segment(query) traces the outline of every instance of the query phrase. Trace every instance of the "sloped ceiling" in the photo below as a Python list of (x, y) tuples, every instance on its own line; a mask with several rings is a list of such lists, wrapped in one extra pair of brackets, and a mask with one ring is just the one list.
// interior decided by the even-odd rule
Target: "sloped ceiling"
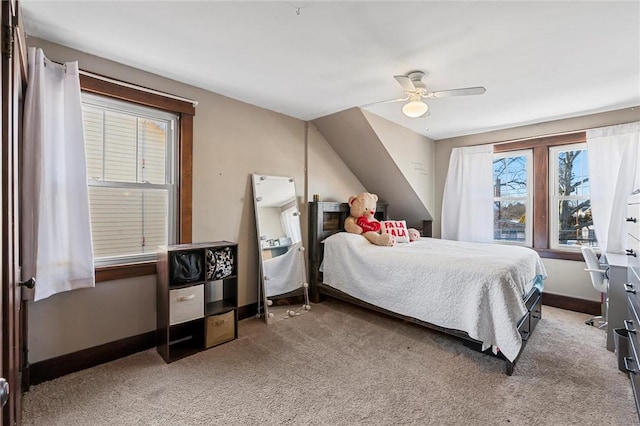
[(343, 160), (368, 191), (377, 194), (380, 200), (389, 204), (389, 218), (401, 220), (406, 220), (408, 226), (422, 229), (422, 221), (432, 219), (431, 214), (381, 141), (362, 110), (358, 108), (353, 108), (314, 120), (313, 123), (328, 142)]

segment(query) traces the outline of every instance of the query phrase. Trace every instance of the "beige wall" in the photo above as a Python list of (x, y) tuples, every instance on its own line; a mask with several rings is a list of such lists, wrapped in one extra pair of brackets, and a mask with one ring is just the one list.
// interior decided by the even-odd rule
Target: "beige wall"
[(363, 113), (398, 167), (430, 214), (432, 214), (435, 207), (435, 142), (430, 139), (374, 114), (364, 111)]
[(360, 193), (366, 191), (366, 189), (350, 170), (331, 146), (324, 138), (314, 125), (309, 122), (308, 141), (308, 188), (307, 201), (311, 201), (314, 194), (319, 194), (321, 201), (334, 201), (347, 202), (349, 197)]
[[(444, 185), (449, 163), (449, 158), (453, 147), (492, 143), (570, 132), (640, 120), (640, 108), (634, 108), (555, 121), (491, 132), (437, 141), (436, 146), (435, 163), (436, 207), (432, 213), (434, 217), (434, 236), (440, 237), (440, 223)], [(548, 259), (542, 259), (548, 274), (548, 278), (545, 282), (545, 292), (596, 301), (600, 300), (600, 293), (593, 289), (589, 276), (584, 270), (586, 266), (583, 262)]]
[[(399, 140), (406, 139), (408, 133), (413, 133), (396, 124), (365, 112), (361, 108), (353, 107), (348, 109), (313, 120), (313, 124), (329, 143), (369, 192), (377, 194), (380, 201), (388, 204), (388, 214), (393, 218), (406, 220), (408, 226), (421, 228), (423, 220), (432, 218), (426, 206), (407, 177), (406, 173), (382, 140), (383, 137), (394, 141), (388, 144), (396, 147)], [(428, 140), (420, 135), (412, 134), (411, 142), (421, 140), (428, 145)], [(371, 118), (378, 123), (372, 124)]]
[[(59, 62), (78, 60), (82, 69), (199, 101), (194, 122), (193, 241), (230, 240), (239, 243), (239, 301), (241, 306), (257, 301), (257, 247), (250, 177), (252, 173), (294, 176), (303, 215), (303, 233), (306, 241), (306, 202), (316, 193), (325, 201), (346, 201), (350, 195), (365, 191), (364, 187), (313, 125), (209, 92), (30, 37), (28, 45), (42, 47), (49, 58)], [(156, 318), (155, 275), (140, 278), (98, 283), (95, 288), (62, 293), (29, 305), (29, 359), (32, 363), (154, 330)], [(637, 113), (622, 111), (613, 113), (435, 142), (433, 147), (412, 146), (410, 155), (403, 151), (400, 141), (387, 148), (411, 170), (413, 158), (418, 157), (426, 175), (431, 174), (431, 183), (416, 182), (434, 219), (434, 231), (438, 236), (442, 194), (451, 147), (548, 134), (637, 120)], [(546, 288), (548, 292), (597, 300), (598, 294), (591, 290), (582, 262), (544, 260), (550, 275)], [(420, 175), (423, 171), (416, 167), (412, 170)]]
[(29, 304), (28, 334), (29, 361), (33, 363), (102, 344), (152, 331), (156, 328), (156, 277), (154, 275), (139, 278), (98, 283), (95, 288), (81, 289), (55, 295), (49, 298)]
[[(258, 259), (250, 174), (259, 173), (294, 177), (299, 201), (307, 200), (305, 189), (322, 195), (323, 199), (346, 200), (349, 194), (362, 192), (363, 187), (319, 133), (310, 126), (307, 138), (304, 122), (299, 120), (86, 54), (30, 37), (28, 41), (29, 46), (42, 47), (47, 57), (58, 62), (79, 60), (80, 69), (199, 101), (194, 119), (193, 174), (193, 241), (229, 240), (239, 243), (239, 305), (244, 306), (257, 301)], [(29, 359), (32, 363), (154, 330), (156, 326), (156, 308), (155, 275), (140, 278), (98, 283), (95, 288), (62, 293), (29, 305)], [(306, 230), (306, 207), (302, 205), (303, 229)]]

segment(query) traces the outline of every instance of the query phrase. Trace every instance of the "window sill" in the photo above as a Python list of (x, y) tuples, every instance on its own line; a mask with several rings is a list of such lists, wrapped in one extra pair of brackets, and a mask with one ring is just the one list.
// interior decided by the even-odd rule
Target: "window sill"
[(566, 251), (551, 249), (546, 249), (534, 248), (541, 258), (547, 258), (564, 260), (579, 261), (584, 261), (583, 257), (581, 252)]
[(96, 283), (101, 282), (138, 277), (156, 274), (156, 261), (148, 261), (142, 262), (128, 264), (108, 266), (95, 267), (95, 278)]

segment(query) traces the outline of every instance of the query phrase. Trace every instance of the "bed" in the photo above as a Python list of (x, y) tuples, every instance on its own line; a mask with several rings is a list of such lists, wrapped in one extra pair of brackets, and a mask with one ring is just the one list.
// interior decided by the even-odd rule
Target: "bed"
[[(516, 363), (541, 317), (541, 296), (546, 273), (537, 252), (523, 247), (489, 244), (466, 243), (427, 238), (407, 244), (398, 244), (392, 248), (374, 246), (360, 236), (343, 232), (343, 224), (350, 211), (347, 203), (310, 202), (310, 243), (309, 282), (313, 301), (318, 302), (325, 296), (336, 298), (462, 338), (464, 345), (506, 361), (506, 374), (511, 376)], [(379, 204), (376, 213), (379, 220), (386, 219), (386, 205)]]

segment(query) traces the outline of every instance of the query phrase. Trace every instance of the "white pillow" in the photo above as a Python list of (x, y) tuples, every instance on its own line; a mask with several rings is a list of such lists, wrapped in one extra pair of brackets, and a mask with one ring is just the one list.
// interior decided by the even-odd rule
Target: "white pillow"
[(410, 242), (408, 230), (406, 225), (406, 221), (402, 220), (398, 221), (389, 220), (387, 221), (381, 221), (381, 232), (390, 234), (394, 236), (397, 243), (406, 243)]

